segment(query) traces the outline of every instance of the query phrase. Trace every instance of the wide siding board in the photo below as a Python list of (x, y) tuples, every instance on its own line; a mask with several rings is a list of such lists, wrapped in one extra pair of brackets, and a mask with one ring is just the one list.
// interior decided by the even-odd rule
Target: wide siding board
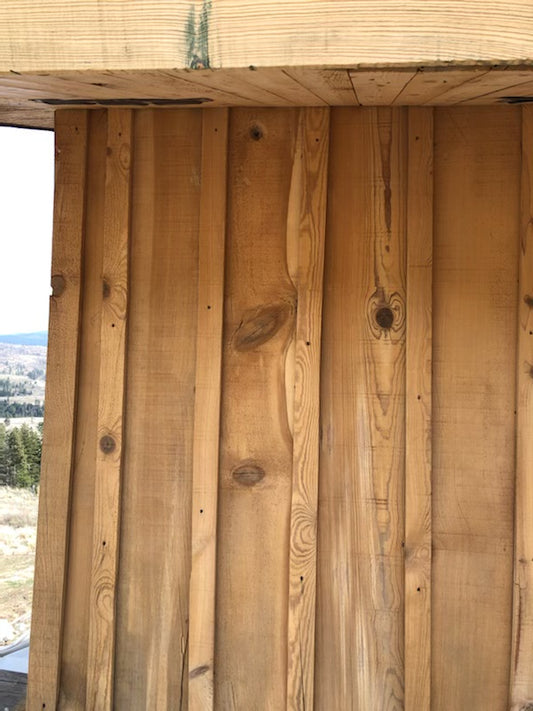
[(435, 196), (433, 397), (434, 401), (433, 458), (432, 711), (458, 709), (506, 711), (507, 703), (511, 646), (511, 609), (513, 546), (516, 320), (520, 177), (520, 112), (503, 108), (496, 112), (489, 109), (437, 109), (435, 113)]
[(129, 327), (126, 438), (128, 447), (125, 455), (120, 568), (118, 600), (116, 668), (116, 709), (187, 709), (188, 598), (191, 563), (191, 496), (197, 305), (197, 278), (202, 114), (192, 111), (148, 111), (136, 113), (134, 149), (132, 208), (131, 314)]
[(292, 437), (286, 383), (294, 381), (293, 362), (290, 352), (295, 333), (296, 289), (287, 272), (287, 212), (298, 117), (297, 110), (232, 111), (229, 136), (228, 216), (222, 392), (217, 588), (216, 686), (215, 697), (218, 709), (282, 709), (286, 704), (288, 559), (292, 472)]
[(315, 696), (317, 709), (345, 708), (379, 711), (403, 707), (403, 609), (404, 571), (402, 546), (404, 518), (405, 268), (406, 250), (405, 217), (406, 113), (400, 109), (336, 109), (332, 111), (327, 225), (322, 367), (321, 440), (318, 535), (318, 600)]

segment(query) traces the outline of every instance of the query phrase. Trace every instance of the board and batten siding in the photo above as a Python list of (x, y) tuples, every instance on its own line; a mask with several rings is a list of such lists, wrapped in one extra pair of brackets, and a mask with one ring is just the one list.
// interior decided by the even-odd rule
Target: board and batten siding
[(530, 430), (533, 419), (533, 231), (533, 111), (528, 107), (247, 108), (62, 110), (56, 116), (57, 161), (48, 384), (27, 710), (332, 711), (524, 711), (533, 707), (533, 466)]

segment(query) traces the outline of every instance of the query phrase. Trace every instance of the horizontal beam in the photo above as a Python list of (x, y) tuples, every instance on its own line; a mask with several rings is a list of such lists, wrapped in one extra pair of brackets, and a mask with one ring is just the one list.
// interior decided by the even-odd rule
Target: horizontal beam
[(38, 72), (71, 69), (154, 69), (194, 67), (207, 62), (213, 68), (291, 66), (311, 66), (410, 65), (424, 63), (520, 63), (530, 61), (533, 41), (533, 12), (530, 0), (461, 0), (300, 0), (270, 0), (261, 4), (250, 0), (164, 0), (148, 3), (144, 0), (54, 0), (40, 1), (3, 0), (0, 6), (0, 71)]

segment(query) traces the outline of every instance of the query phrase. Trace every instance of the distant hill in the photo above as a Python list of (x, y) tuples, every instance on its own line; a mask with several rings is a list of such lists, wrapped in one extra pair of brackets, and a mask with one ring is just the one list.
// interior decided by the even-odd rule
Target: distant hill
[(16, 345), (39, 346), (47, 346), (47, 331), (41, 331), (41, 332), (0, 335), (0, 343), (4, 343)]

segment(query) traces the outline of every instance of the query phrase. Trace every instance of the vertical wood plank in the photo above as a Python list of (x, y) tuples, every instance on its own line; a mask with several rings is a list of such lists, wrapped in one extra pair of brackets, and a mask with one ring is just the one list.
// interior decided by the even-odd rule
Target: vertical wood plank
[(222, 390), (219, 508), (217, 541), (216, 666), (216, 708), (227, 709), (282, 709), (286, 706), (288, 561), (292, 471), (291, 403), (287, 383), (293, 382), (296, 291), (287, 271), (287, 218), (291, 175), (299, 111), (270, 109), (248, 110), (234, 109), (230, 116), (228, 175), (228, 214)]
[(188, 651), (189, 581), (191, 569), (191, 504), (197, 305), (198, 236), (201, 186), (201, 111), (194, 109), (135, 111), (133, 162), (130, 301), (128, 324), (126, 448), (124, 460), (115, 675), (115, 708), (131, 711), (188, 709)]
[(333, 109), (331, 121), (321, 385), (321, 448), (319, 494), (316, 681), (315, 688), (316, 709), (390, 710), (403, 707), (404, 672), (403, 667), (404, 518), (405, 308), (406, 221), (405, 204), (406, 136), (406, 112), (401, 109)]
[(521, 186), (521, 215), (519, 261), (517, 380), (516, 487), (515, 514), (515, 549), (513, 599), (513, 627), (511, 673), (510, 708), (514, 711), (521, 711), (533, 707), (533, 440), (531, 434), (533, 430), (533, 205), (533, 112), (531, 106), (523, 106), (522, 111), (522, 163)]
[(97, 448), (97, 418), (100, 369), (100, 341), (102, 301), (102, 277), (103, 229), (107, 134), (107, 110), (97, 110), (88, 112), (88, 141), (85, 232), (83, 259), (83, 284), (77, 405), (75, 444), (75, 463), (73, 468), (67, 587), (64, 622), (59, 709), (69, 711), (84, 711), (86, 700), (87, 661), (89, 630), (89, 607), (92, 558), (92, 542), (94, 510), (95, 465)]
[(52, 258), (52, 296), (50, 302), (49, 338), (46, 394), (46, 416), (44, 429), (34, 590), (27, 709), (55, 708), (58, 700), (63, 617), (65, 604), (65, 586), (68, 549), (68, 535), (74, 443), (82, 277), (82, 257), (84, 230), (87, 132), (87, 113), (82, 111), (62, 111), (56, 113), (56, 174), (54, 216), (54, 236)]
[(293, 448), (289, 575), (287, 709), (313, 709), (314, 678), (317, 518), (319, 439), (320, 356), (327, 179), (327, 164), (329, 140), (329, 110), (315, 109), (301, 109), (289, 197), (287, 241), (289, 274), (298, 294), (294, 353)]
[(520, 185), (520, 108), (502, 107), (497, 112), (492, 108), (435, 108), (434, 198), (433, 363), (432, 611), (432, 711), (456, 709), (507, 711), (511, 649), (512, 564), (515, 463), (515, 413), (516, 311)]
[(224, 281), (228, 109), (215, 109), (203, 112), (200, 214), (199, 219), (198, 315), (197, 324), (195, 410), (194, 421), (192, 503), (192, 563), (189, 601), (189, 711), (213, 710), (214, 694), (215, 594), (216, 578), (216, 540), (220, 423), (220, 402)]
[(102, 277), (102, 291), (101, 352), (98, 409), (98, 450), (96, 458), (93, 541), (93, 557), (90, 600), (90, 621), (87, 678), (87, 709), (102, 711), (113, 709), (113, 675), (115, 644), (115, 610), (118, 564), (122, 455), (123, 411), (125, 387), (127, 306), (128, 302), (129, 231), (130, 223), (130, 159), (132, 134), (132, 113), (127, 110), (110, 110), (108, 116), (108, 130), (104, 218), (104, 235)]
[(431, 690), (431, 464), (432, 402), (431, 379), (432, 357), (432, 256), (433, 234), (433, 113), (431, 109), (411, 108), (408, 112), (407, 245), (406, 357), (406, 414), (405, 531), (405, 711), (429, 711)]

